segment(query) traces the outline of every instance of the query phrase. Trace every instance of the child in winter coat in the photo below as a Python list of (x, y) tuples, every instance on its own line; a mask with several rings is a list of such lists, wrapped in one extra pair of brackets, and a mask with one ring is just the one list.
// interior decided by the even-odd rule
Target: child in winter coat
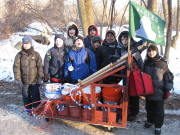
[(65, 40), (65, 47), (69, 49), (67, 50), (71, 50), (74, 46), (74, 42), (75, 38), (79, 37), (78, 32), (79, 34), (79, 31), (77, 25), (73, 22), (69, 22), (66, 28), (67, 36)]
[[(66, 56), (64, 72), (64, 76), (66, 79), (64, 80), (68, 80), (71, 82), (69, 83), (75, 84), (79, 81), (77, 80), (82, 80), (89, 76), (97, 71), (96, 60), (94, 55), (92, 51), (86, 52), (88, 51), (87, 48), (84, 47), (83, 38), (84, 37), (79, 37), (75, 39), (74, 44), (74, 48), (69, 51), (68, 56)], [(73, 68), (69, 69), (71, 65), (72, 67)], [(70, 76), (71, 80), (69, 78)]]
[(54, 42), (54, 47), (53, 47), (47, 51), (47, 52), (44, 59), (44, 77), (43, 81), (46, 82), (49, 80), (49, 75), (50, 77), (50, 82), (53, 83), (64, 83), (64, 79), (63, 81), (64, 75), (64, 63), (65, 57), (68, 52), (68, 49), (64, 47), (64, 35), (62, 34), (56, 34), (55, 37)]
[(150, 128), (154, 123), (155, 129), (155, 133), (156, 135), (160, 135), (161, 133), (161, 128), (163, 124), (164, 118), (164, 99), (168, 98), (169, 94), (168, 92), (172, 89), (173, 85), (173, 83), (168, 81), (168, 76), (166, 76), (166, 73), (169, 71), (168, 66), (165, 60), (160, 56), (159, 55), (158, 49), (156, 45), (150, 45), (147, 50), (147, 56), (146, 54), (147, 59), (145, 60), (144, 67), (144, 72), (150, 75), (152, 79), (154, 88), (154, 94), (146, 96), (146, 104), (145, 108), (147, 112), (147, 120), (144, 126), (146, 128)]
[(98, 30), (96, 25), (90, 25), (88, 28), (88, 34), (84, 40), (85, 46), (87, 48), (89, 48), (91, 46), (92, 47), (91, 41), (94, 36), (100, 36), (98, 34)]
[[(130, 96), (129, 99), (129, 108), (128, 121), (133, 121), (136, 117), (137, 113), (138, 115), (139, 109), (139, 96)], [(122, 56), (128, 53), (128, 31), (122, 31), (118, 37), (118, 42), (121, 49), (121, 54)], [(142, 40), (141, 40), (138, 42), (137, 42), (132, 38), (131, 37), (130, 46), (130, 50), (132, 50), (136, 48), (140, 45), (142, 45), (144, 41)], [(137, 60), (138, 64), (138, 67), (139, 65), (142, 70), (143, 66), (143, 62), (141, 57), (140, 54), (143, 50), (147, 48), (148, 47), (144, 47), (143, 49), (137, 52), (138, 54), (136, 55), (139, 55), (139, 59)], [(126, 68), (122, 70), (122, 74), (125, 75), (126, 75), (127, 71), (127, 68)], [(123, 85), (126, 85), (126, 78), (123, 78)]]
[(40, 99), (39, 84), (41, 84), (41, 83), (43, 76), (43, 68), (42, 59), (39, 53), (35, 51), (32, 45), (32, 38), (28, 36), (24, 36), (22, 40), (22, 51), (18, 52), (15, 58), (13, 67), (14, 77), (19, 86), (22, 90), (23, 102), (26, 110), (29, 114), (30, 116), (32, 107), (36, 108), (39, 104)]
[(92, 39), (91, 44), (92, 45), (88, 47), (95, 55), (96, 57), (97, 50), (101, 45), (102, 47), (102, 41), (100, 37), (98, 36), (94, 36)]
[[(97, 66), (98, 70), (99, 70), (111, 63), (116, 62), (116, 60), (120, 58), (121, 56), (121, 51), (119, 47), (118, 48), (118, 43), (116, 39), (115, 31), (111, 30), (107, 31), (107, 32), (102, 46), (99, 47), (96, 54)], [(109, 76), (104, 79), (103, 78), (103, 83), (106, 84), (117, 84), (119, 83), (121, 79), (120, 77)]]

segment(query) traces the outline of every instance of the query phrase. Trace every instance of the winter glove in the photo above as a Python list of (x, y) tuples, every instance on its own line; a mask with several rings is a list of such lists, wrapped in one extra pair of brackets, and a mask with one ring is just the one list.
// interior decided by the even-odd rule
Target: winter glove
[(62, 79), (66, 82), (64, 83), (71, 83), (72, 79), (70, 77), (66, 77)]
[(16, 82), (20, 89), (22, 89), (23, 85), (22, 81), (20, 80), (16, 80)]
[(42, 83), (42, 79), (40, 78), (38, 78), (36, 84), (37, 84), (41, 85)]
[(48, 73), (44, 73), (43, 81), (46, 82), (49, 80), (49, 74)]
[(109, 55), (108, 58), (110, 61), (110, 62), (114, 63), (115, 62), (119, 59), (119, 57), (115, 55)]
[(166, 90), (164, 93), (164, 99), (168, 99), (171, 94), (170, 95), (170, 90)]

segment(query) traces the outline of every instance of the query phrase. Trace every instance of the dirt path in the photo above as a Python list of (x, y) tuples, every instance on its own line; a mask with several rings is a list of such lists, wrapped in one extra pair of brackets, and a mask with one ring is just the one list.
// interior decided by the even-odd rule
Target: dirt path
[[(146, 119), (146, 113), (144, 107), (144, 101), (145, 100), (141, 99), (140, 112), (138, 116), (134, 122), (128, 122), (128, 129), (120, 128), (115, 128), (113, 132), (105, 132), (103, 126), (90, 125), (90, 124), (74, 122), (65, 120), (55, 120), (55, 123), (50, 125), (48, 128), (51, 129), (55, 129), (52, 131), (45, 129), (39, 130), (42, 124), (41, 120), (33, 120), (32, 117), (28, 116), (22, 109), (22, 101), (21, 92), (15, 84), (14, 82), (6, 83), (0, 81), (0, 135), (81, 135), (121, 135), (119, 134), (126, 135), (154, 135), (154, 126), (149, 129), (144, 129), (143, 126)], [(169, 99), (165, 101), (165, 120), (164, 124), (162, 128), (162, 135), (178, 135), (180, 131), (179, 127), (180, 123), (180, 95), (173, 94)], [(41, 94), (42, 99), (44, 96), (43, 91), (41, 91), (42, 95)], [(44, 119), (42, 121), (46, 123)]]

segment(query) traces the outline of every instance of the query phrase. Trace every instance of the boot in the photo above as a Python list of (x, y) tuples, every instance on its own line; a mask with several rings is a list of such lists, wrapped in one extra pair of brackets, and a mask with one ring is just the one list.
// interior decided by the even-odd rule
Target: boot
[(156, 135), (160, 135), (161, 133), (161, 128), (155, 128), (155, 132), (154, 132)]

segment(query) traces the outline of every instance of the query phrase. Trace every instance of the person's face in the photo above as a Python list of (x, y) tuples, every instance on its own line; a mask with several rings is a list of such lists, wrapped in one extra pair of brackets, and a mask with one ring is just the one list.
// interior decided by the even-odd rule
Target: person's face
[(84, 46), (84, 44), (82, 40), (81, 39), (77, 39), (75, 42), (75, 46), (80, 48)]
[(95, 36), (96, 34), (96, 30), (95, 29), (91, 29), (89, 33), (91, 37), (92, 36)]
[(115, 38), (113, 34), (109, 33), (108, 33), (106, 37), (106, 41), (109, 43), (113, 43), (115, 40)]
[(70, 29), (69, 32), (69, 36), (71, 37), (75, 36), (75, 29)]
[(152, 50), (148, 52), (148, 56), (152, 58), (156, 56), (157, 52), (158, 51)]
[(100, 42), (99, 41), (95, 41), (94, 43), (94, 47), (97, 48), (100, 46)]
[(128, 46), (128, 38), (126, 37), (121, 37), (121, 42), (126, 49)]
[(61, 38), (57, 38), (56, 41), (56, 46), (59, 48), (63, 46), (63, 40)]
[(24, 44), (23, 45), (24, 49), (30, 49), (31, 48), (31, 44), (30, 43), (26, 43)]

